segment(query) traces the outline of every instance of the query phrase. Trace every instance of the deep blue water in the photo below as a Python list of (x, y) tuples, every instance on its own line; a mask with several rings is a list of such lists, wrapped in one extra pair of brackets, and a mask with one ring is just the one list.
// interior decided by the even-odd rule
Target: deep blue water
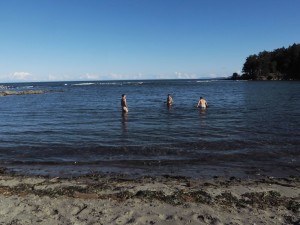
[[(247, 171), (252, 169), (257, 173), (274, 171), (286, 175), (300, 172), (300, 100), (299, 96), (300, 82), (276, 81), (239, 81), (211, 80), (149, 80), (145, 81), (110, 81), (35, 83), (1, 84), (0, 91), (7, 90), (15, 91), (26, 90), (49, 90), (49, 93), (36, 95), (20, 95), (0, 97), (1, 106), (0, 129), (0, 165), (18, 170), (52, 173), (84, 173), (84, 171), (132, 171), (144, 173), (169, 173), (194, 176), (220, 173), (234, 174), (240, 170)], [(121, 114), (120, 100), (123, 93), (127, 95), (129, 114)], [(196, 109), (196, 105), (201, 95), (207, 100), (209, 107), (205, 110)], [(174, 101), (172, 108), (168, 109), (165, 103), (167, 94), (171, 94)]]

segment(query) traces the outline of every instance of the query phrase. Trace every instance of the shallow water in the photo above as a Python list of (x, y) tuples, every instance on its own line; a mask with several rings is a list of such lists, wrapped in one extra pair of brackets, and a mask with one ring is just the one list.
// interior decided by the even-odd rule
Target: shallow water
[[(254, 81), (186, 80), (149, 80), (147, 81), (109, 81), (1, 84), (0, 90), (49, 90), (49, 93), (37, 95), (9, 96), (1, 97), (0, 140), (0, 163), (4, 166), (26, 171), (46, 171), (51, 174), (58, 170), (64, 173), (82, 173), (89, 170), (102, 171), (126, 171), (142, 173), (172, 173), (195, 176), (201, 172), (216, 173), (215, 168), (227, 169), (229, 173), (244, 168), (258, 168), (262, 170), (299, 173), (300, 147), (300, 101), (299, 97), (300, 82), (270, 81), (266, 82)], [(129, 114), (122, 114), (120, 108), (120, 100), (123, 93), (127, 95)], [(200, 96), (204, 96), (210, 106), (205, 110), (200, 110), (195, 107)], [(168, 92), (172, 95), (175, 104), (169, 109), (165, 104)]]

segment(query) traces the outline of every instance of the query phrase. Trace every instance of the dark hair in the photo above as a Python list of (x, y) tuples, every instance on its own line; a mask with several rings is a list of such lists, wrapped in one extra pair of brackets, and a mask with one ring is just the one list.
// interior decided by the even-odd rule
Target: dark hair
[(126, 94), (122, 94), (122, 97), (126, 96), (124, 95)]

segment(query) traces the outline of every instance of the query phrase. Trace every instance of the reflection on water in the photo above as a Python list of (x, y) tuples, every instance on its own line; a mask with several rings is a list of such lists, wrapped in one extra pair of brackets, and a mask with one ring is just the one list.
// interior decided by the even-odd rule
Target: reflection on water
[(199, 108), (200, 115), (205, 115), (206, 113), (206, 108)]
[(122, 110), (122, 128), (123, 134), (127, 134), (128, 128), (128, 114), (127, 112), (123, 112)]
[(206, 118), (207, 111), (206, 110), (208, 109), (204, 108), (199, 108), (200, 122), (201, 127), (205, 127), (207, 125)]

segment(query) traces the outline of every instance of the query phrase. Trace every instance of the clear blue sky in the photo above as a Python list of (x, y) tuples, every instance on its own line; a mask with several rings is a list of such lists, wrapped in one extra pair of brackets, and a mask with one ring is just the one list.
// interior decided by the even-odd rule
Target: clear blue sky
[(0, 0), (0, 82), (68, 80), (142, 79), (177, 78), (201, 78), (230, 76), (234, 72), (240, 72), (247, 56), (265, 50), (269, 51), (282, 47), (287, 47), (295, 43), (300, 43), (300, 0), (294, 0), (204, 0), (24, 0)]

